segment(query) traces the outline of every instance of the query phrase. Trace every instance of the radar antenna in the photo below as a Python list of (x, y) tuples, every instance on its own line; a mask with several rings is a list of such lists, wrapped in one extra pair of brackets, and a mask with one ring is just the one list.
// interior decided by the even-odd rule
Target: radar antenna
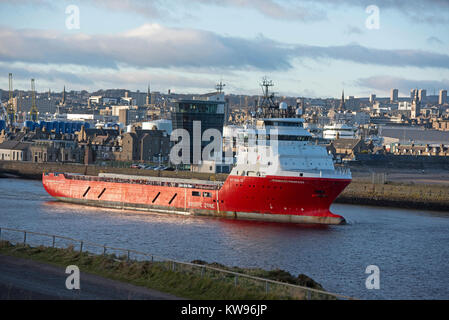
[(264, 77), (261, 84), (263, 95), (262, 101), (260, 105), (263, 107), (276, 108), (276, 106), (274, 102), (274, 93), (270, 93), (270, 89), (269, 88), (274, 86), (274, 85), (273, 81), (269, 80), (265, 77)]

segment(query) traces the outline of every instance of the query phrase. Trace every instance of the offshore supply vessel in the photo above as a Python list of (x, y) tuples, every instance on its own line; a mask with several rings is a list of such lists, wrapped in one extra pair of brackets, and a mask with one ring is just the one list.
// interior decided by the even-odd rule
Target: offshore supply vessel
[[(102, 173), (97, 176), (63, 173), (43, 173), (43, 184), (47, 192), (57, 199), (68, 202), (121, 209), (128, 209), (187, 215), (200, 215), (224, 217), (238, 219), (297, 223), (340, 224), (345, 222), (344, 217), (330, 213), (329, 206), (352, 180), (350, 170), (335, 168), (332, 157), (323, 146), (311, 142), (312, 135), (304, 127), (304, 121), (300, 116), (302, 106), (288, 107), (286, 103), (275, 105), (270, 102), (267, 107), (256, 109), (255, 123), (249, 126), (237, 128), (231, 137), (236, 150), (235, 164), (224, 182), (177, 178), (136, 176)], [(267, 89), (265, 96), (269, 98)]]
[[(101, 173), (97, 176), (92, 176), (64, 173), (43, 173), (43, 185), (48, 193), (59, 200), (81, 204), (124, 209), (130, 209), (189, 215), (206, 215), (242, 219), (300, 223), (341, 224), (345, 222), (343, 217), (330, 213), (329, 208), (333, 201), (351, 181), (351, 173), (347, 170), (335, 168), (331, 157), (323, 146), (311, 144), (309, 141), (311, 134), (303, 128), (303, 119), (268, 118), (259, 121), (259, 128), (239, 130), (238, 134), (242, 142), (237, 153), (236, 164), (224, 182), (160, 177), (148, 177)], [(251, 138), (258, 142), (251, 146)]]

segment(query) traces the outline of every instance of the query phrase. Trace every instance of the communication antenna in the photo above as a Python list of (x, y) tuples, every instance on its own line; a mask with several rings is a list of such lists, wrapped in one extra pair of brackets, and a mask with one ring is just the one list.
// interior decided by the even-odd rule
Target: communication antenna
[(227, 85), (223, 83), (221, 79), (220, 82), (216, 85), (216, 89), (218, 93), (222, 93), (223, 92), (223, 88)]

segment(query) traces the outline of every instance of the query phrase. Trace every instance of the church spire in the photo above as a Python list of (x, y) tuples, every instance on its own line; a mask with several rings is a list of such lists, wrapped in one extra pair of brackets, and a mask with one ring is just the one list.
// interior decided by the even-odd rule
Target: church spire
[[(62, 97), (59, 103), (59, 106), (65, 106), (66, 104), (66, 94), (65, 85), (62, 93)], [(59, 114), (59, 110), (58, 108), (58, 112)]]
[(151, 100), (151, 94), (150, 87), (150, 83), (148, 83), (147, 95), (146, 100), (146, 104), (149, 105), (150, 105), (152, 101)]
[(340, 105), (338, 110), (341, 112), (343, 112), (345, 109), (345, 102), (344, 95), (344, 91), (343, 89), (342, 94)]

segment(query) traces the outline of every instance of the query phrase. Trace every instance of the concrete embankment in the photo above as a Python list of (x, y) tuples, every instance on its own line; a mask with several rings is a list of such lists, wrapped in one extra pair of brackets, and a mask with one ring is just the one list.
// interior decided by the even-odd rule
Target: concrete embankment
[(337, 203), (342, 203), (366, 205), (385, 206), (404, 208), (420, 209), (444, 211), (449, 211), (449, 189), (446, 185), (430, 184), (408, 184), (398, 183), (376, 184), (358, 181), (355, 179), (336, 200)]
[[(447, 170), (431, 172), (420, 170), (396, 170), (365, 168), (354, 169), (353, 181), (336, 200), (337, 203), (345, 203), (367, 205), (387, 206), (433, 210), (449, 211), (449, 179)], [(209, 180), (224, 181), (228, 175), (220, 174), (195, 173), (183, 171), (176, 172), (172, 171), (158, 171), (127, 168), (121, 168), (74, 164), (50, 163), (41, 164), (37, 163), (8, 161), (0, 161), (0, 177), (16, 177), (34, 179), (40, 179), (43, 172), (67, 172), (91, 175), (97, 175), (102, 172), (136, 175), (202, 179)], [(383, 179), (372, 179), (371, 173), (379, 170), (388, 172), (388, 177)]]

